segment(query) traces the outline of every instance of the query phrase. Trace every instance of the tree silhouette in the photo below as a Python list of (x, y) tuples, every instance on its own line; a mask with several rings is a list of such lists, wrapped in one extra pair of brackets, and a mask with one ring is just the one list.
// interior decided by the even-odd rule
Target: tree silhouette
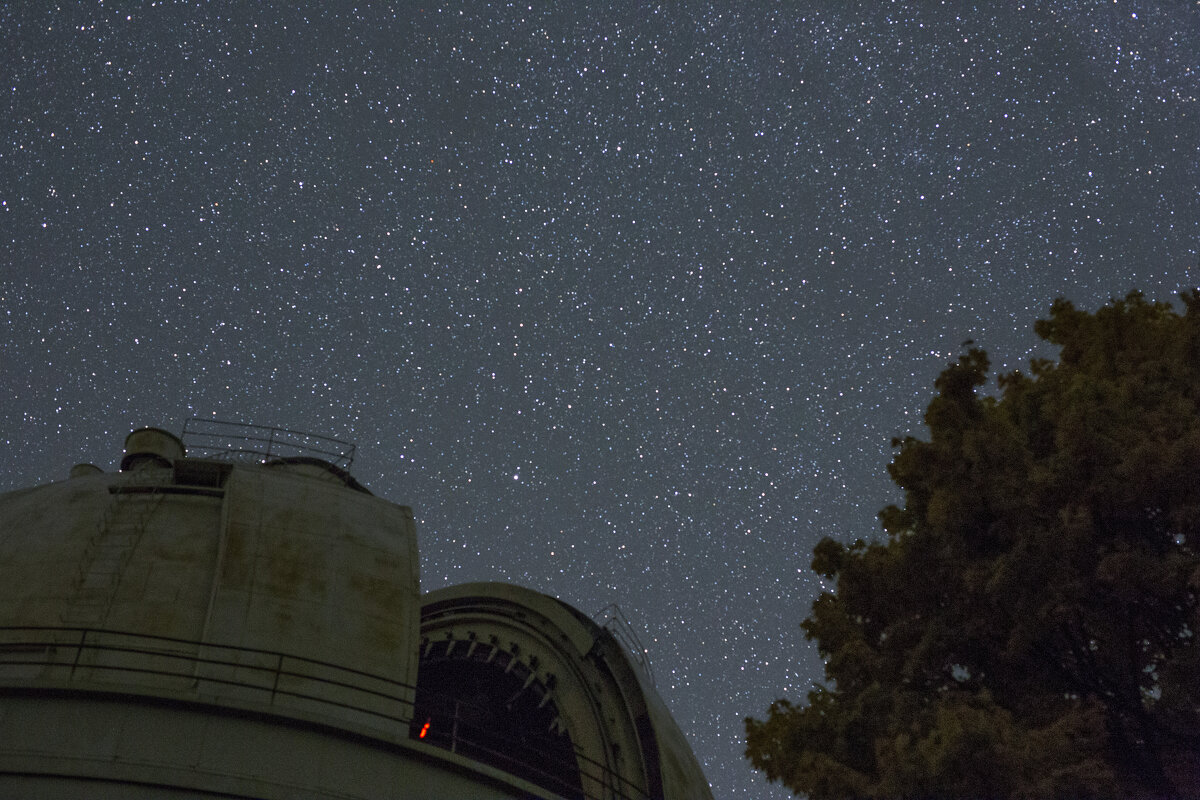
[(897, 797), (1178, 797), (1200, 792), (1200, 653), (1196, 640), (1200, 551), (1200, 291), (1183, 294), (1184, 314), (1133, 293), (1090, 314), (1060, 299), (1034, 330), (1061, 350), (1058, 361), (1035, 360), (1028, 376), (1018, 371), (999, 377), (999, 398), (979, 394), (989, 371), (985, 351), (972, 348), (941, 374), (925, 417), (930, 439), (903, 438), (888, 472), (905, 493), (904, 505), (880, 512), (887, 541), (848, 545), (826, 538), (814, 550), (813, 570), (836, 581), (836, 590), (820, 594), (802, 628), (825, 658), (826, 683), (811, 690), (804, 704), (776, 701), (765, 720), (747, 719), (747, 758), (768, 777), (814, 799)]

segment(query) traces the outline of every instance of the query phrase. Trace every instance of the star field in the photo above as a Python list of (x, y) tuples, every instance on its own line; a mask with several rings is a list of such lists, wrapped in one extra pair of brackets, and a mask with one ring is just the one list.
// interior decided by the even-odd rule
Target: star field
[(474, 580), (517, 581), (591, 612), (618, 601), (648, 648), (660, 691), (700, 758), (717, 797), (782, 797), (743, 762), (742, 720), (781, 696), (801, 698), (822, 667), (798, 626), (822, 585), (807, 567), (819, 538), (875, 535), (877, 511), (897, 498), (885, 472), (892, 436), (919, 433), (935, 375), (972, 339), (1005, 371), (1041, 352), (1030, 329), (1058, 295), (1090, 309), (1138, 287), (1159, 300), (1200, 284), (1200, 3), (1119, 1), (1006, 4), (872, 3), (850, 12), (840, 4), (459, 3), (378, 8), (182, 3), (0, 4), (8, 112), (0, 126), (0, 444), (9, 467), (0, 490), (63, 478), (76, 461), (115, 468), (124, 434), (146, 424), (178, 430), (190, 415), (315, 431), (358, 443), (354, 475), (377, 495), (415, 508), (425, 589)]

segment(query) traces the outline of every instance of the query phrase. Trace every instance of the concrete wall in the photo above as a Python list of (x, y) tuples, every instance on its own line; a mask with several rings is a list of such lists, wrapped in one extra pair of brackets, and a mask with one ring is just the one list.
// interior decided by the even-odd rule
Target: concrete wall
[(429, 747), (407, 741), (418, 658), (420, 600), (415, 529), (410, 510), (360, 491), (344, 474), (312, 464), (238, 465), (188, 460), (169, 465), (150, 459), (126, 473), (77, 472), (70, 480), (0, 496), (0, 694), (0, 796), (94, 796), (109, 781), (141, 783), (265, 797), (380, 797), (399, 786), (429, 787), (429, 796), (514, 796), (512, 789), (480, 794), (480, 771), (443, 752), (409, 762)]
[(235, 469), (226, 482), (220, 555), (206, 640), (284, 652), (349, 666), (395, 680), (414, 683), (419, 632), (419, 587), (415, 529), (410, 510), (358, 491), (282, 468)]
[(219, 709), (163, 702), (155, 704), (85, 695), (8, 695), (0, 705), (0, 796), (73, 800), (77, 798), (174, 798), (250, 797), (268, 800), (319, 800), (359, 798), (480, 798), (546, 797), (539, 790), (439, 751), (428, 751), (416, 743), (387, 746), (341, 735), (335, 730)]
[(415, 530), (410, 509), (285, 466), (233, 468), (221, 488), (191, 488), (173, 483), (171, 469), (156, 468), (130, 473), (90, 475), (0, 497), (0, 625), (72, 626), (111, 629), (270, 650), (346, 665), (397, 681), (414, 682), (419, 631), (419, 588)]

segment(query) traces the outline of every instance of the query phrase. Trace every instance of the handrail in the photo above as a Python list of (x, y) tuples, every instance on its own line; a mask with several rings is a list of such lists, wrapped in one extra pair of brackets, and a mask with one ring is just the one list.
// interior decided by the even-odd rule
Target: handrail
[[(182, 679), (194, 690), (209, 689), (200, 699), (214, 705), (222, 704), (216, 685), (262, 692), (265, 703), (278, 713), (288, 714), (286, 697), (371, 716), (411, 739), (416, 706), (443, 699), (462, 705), (461, 700), (435, 695), (418, 699), (415, 685), (330, 662), (272, 650), (101, 628), (70, 626), (0, 626), (0, 686), (9, 687), (56, 679), (54, 674), (12, 674), (11, 668), (30, 667), (59, 668), (64, 674), (56, 678), (81, 690), (111, 689), (118, 675)], [(538, 773), (544, 780), (534, 782), (553, 791), (569, 789), (564, 796), (581, 796), (575, 787), (567, 787), (548, 770), (544, 754), (531, 751), (527, 760), (494, 748), (490, 732), (461, 719), (457, 706), (450, 725), (454, 737), (446, 748), (456, 753), (462, 750), (490, 753), (496, 760), (513, 764), (516, 774)], [(622, 800), (644, 800), (645, 795), (605, 765), (575, 747), (575, 754), (580, 773)], [(122, 691), (150, 696), (177, 696), (178, 691), (134, 681), (121, 684)], [(584, 800), (603, 800), (585, 791)]]
[[(291, 696), (404, 724), (408, 720), (378, 708), (380, 701), (395, 703), (412, 711), (416, 686), (337, 664), (276, 651), (99, 628), (77, 627), (0, 626), (0, 681), (4, 680), (4, 667), (15, 666), (69, 667), (68, 681), (75, 682), (82, 670), (149, 675), (252, 689), (268, 694), (268, 704), (273, 704), (277, 696)], [(61, 648), (74, 652), (70, 662), (53, 658), (9, 658), (6, 654), (20, 654), (43, 648), (48, 654)], [(281, 686), (281, 678), (313, 683), (314, 694)], [(337, 699), (330, 694), (344, 689), (365, 697), (355, 702)], [(242, 677), (224, 677), (219, 671), (202, 672), (204, 666), (232, 668)], [(114, 663), (84, 659), (84, 655), (113, 654)], [(46, 634), (46, 639), (12, 638), (15, 633)], [(195, 654), (168, 647), (195, 649)], [(74, 635), (76, 639), (58, 638), (58, 634)], [(258, 662), (245, 660), (246, 656), (256, 658)], [(331, 676), (319, 675), (324, 670)]]
[(648, 651), (642, 644), (635, 631), (620, 607), (615, 603), (611, 603), (593, 616), (593, 621), (609, 632), (625, 649), (647, 678), (651, 686), (656, 686)]
[(350, 470), (357, 446), (353, 443), (313, 433), (278, 427), (254, 425), (238, 422), (191, 417), (185, 421), (181, 440), (190, 454), (213, 457), (248, 456), (262, 460), (291, 456), (308, 456), (327, 461), (344, 470)]

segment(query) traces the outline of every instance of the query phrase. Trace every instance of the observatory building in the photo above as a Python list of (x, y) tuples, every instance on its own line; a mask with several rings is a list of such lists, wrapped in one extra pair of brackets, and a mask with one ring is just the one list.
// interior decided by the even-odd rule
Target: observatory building
[(181, 437), (152, 427), (129, 434), (118, 473), (77, 465), (66, 480), (0, 495), (0, 796), (52, 798), (552, 798), (622, 800), (711, 798), (709, 787), (686, 741), (655, 691), (646, 660), (617, 612), (597, 621), (555, 598), (511, 584), (475, 582), (421, 594), (412, 510), (375, 497), (349, 474), (354, 447), (335, 440), (279, 429), (189, 419)]

